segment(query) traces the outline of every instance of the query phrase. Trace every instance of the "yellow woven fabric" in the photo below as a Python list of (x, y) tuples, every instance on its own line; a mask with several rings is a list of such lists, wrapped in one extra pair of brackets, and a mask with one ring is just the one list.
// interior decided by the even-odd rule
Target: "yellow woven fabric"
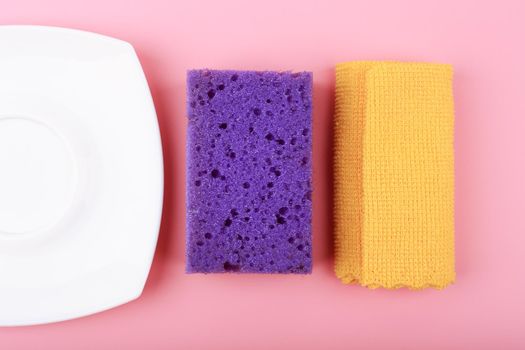
[(443, 288), (454, 281), (454, 166), (453, 143), (454, 118), (452, 88), (452, 68), (448, 65), (417, 63), (374, 62), (353, 62), (336, 65), (336, 107), (334, 133), (334, 201), (335, 267), (336, 275), (345, 283), (357, 283), (369, 287), (422, 289), (428, 287)]

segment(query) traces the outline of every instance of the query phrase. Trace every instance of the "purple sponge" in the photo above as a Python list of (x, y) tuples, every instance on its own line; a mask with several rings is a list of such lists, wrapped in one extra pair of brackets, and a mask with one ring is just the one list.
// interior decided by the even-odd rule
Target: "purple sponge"
[(193, 70), (188, 72), (187, 87), (188, 114), (187, 173), (187, 272), (309, 273), (312, 265), (311, 217), (312, 213), (311, 192), (311, 149), (312, 73)]

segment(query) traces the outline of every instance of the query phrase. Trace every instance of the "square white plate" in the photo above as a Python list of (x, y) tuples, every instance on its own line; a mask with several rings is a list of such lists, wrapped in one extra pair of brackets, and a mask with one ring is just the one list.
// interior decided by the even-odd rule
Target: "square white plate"
[(152, 262), (161, 218), (163, 190), (163, 168), (161, 143), (157, 119), (149, 89), (138, 59), (131, 45), (122, 41), (92, 33), (51, 27), (21, 26), (0, 26), (0, 326), (25, 325), (59, 321), (95, 313), (133, 300), (141, 294)]

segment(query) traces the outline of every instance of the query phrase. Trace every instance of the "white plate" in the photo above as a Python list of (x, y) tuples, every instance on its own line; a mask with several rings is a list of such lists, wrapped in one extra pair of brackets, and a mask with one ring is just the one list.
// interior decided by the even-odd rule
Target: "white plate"
[(148, 274), (156, 245), (162, 210), (163, 182), (162, 152), (157, 119), (148, 86), (134, 49), (126, 42), (88, 32), (50, 27), (22, 26), (0, 26), (0, 325), (26, 325), (59, 321), (91, 314), (128, 302), (140, 296)]

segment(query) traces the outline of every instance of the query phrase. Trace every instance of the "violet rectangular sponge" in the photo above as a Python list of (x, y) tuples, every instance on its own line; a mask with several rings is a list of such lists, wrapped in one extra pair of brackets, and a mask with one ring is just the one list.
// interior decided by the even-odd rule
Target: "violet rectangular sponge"
[(311, 233), (312, 199), (311, 181), (312, 139), (312, 73), (199, 70), (188, 71), (187, 82), (188, 136), (187, 147), (187, 217), (186, 270), (190, 273), (242, 272), (247, 273), (310, 273), (312, 266), (312, 237)]

